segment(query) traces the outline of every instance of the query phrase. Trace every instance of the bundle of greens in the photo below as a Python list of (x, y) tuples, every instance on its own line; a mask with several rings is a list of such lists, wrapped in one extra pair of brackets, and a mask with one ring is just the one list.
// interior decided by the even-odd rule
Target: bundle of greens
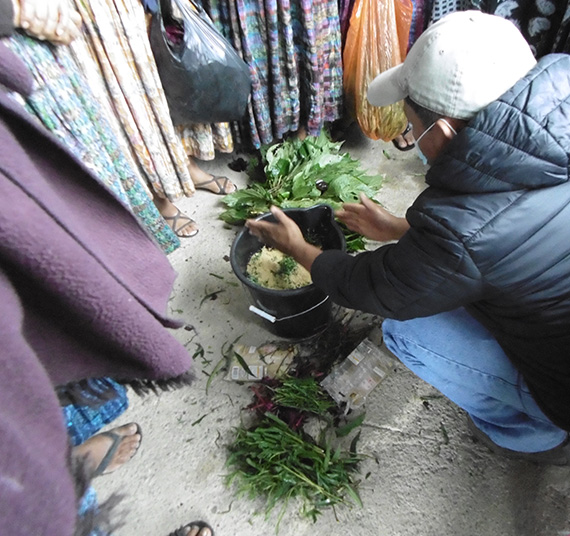
[[(294, 139), (262, 149), (261, 155), (265, 178), (263, 182), (252, 182), (248, 188), (236, 191), (224, 197), (223, 202), (227, 208), (221, 213), (220, 218), (229, 224), (238, 224), (249, 218), (256, 217), (268, 211), (271, 205), (283, 208), (305, 208), (324, 202), (336, 210), (345, 202), (358, 202), (360, 191), (372, 198), (378, 192), (383, 178), (379, 175), (369, 175), (361, 167), (359, 162), (346, 153), (339, 153), (343, 142), (332, 142), (324, 129), (318, 137), (308, 137), (304, 140)], [(360, 235), (346, 230), (345, 234), (349, 251), (354, 251), (365, 247)]]
[(302, 378), (286, 377), (279, 386), (274, 389), (274, 394), (273, 398), (276, 405), (306, 411), (320, 416), (325, 415), (328, 410), (334, 407), (334, 403), (332, 399), (324, 393), (314, 378)]
[[(237, 493), (252, 498), (263, 497), (266, 501), (266, 516), (281, 501), (283, 502), (277, 524), (277, 529), (291, 499), (301, 500), (301, 514), (315, 521), (323, 508), (339, 505), (362, 505), (355, 486), (354, 473), (362, 457), (356, 453), (356, 443), (359, 437), (354, 438), (348, 451), (343, 451), (339, 445), (333, 445), (334, 438), (342, 436), (338, 430), (332, 431), (328, 412), (334, 405), (313, 378), (300, 379), (289, 377), (282, 381), (270, 380), (264, 385), (254, 386), (255, 400), (249, 407), (257, 411), (259, 419), (256, 424), (247, 428), (242, 426), (237, 429), (234, 441), (229, 447), (230, 455), (227, 464), (231, 469), (226, 482), (237, 484)], [(309, 414), (321, 417), (330, 424), (320, 431), (317, 441), (302, 428)]]
[(339, 505), (362, 504), (355, 489), (352, 474), (361, 458), (354, 452), (343, 452), (338, 448), (333, 451), (329, 443), (322, 448), (311, 439), (306, 439), (302, 434), (292, 431), (282, 420), (268, 412), (259, 425), (249, 429), (239, 428), (228, 463), (234, 469), (228, 476), (228, 483), (238, 480), (238, 494), (252, 498), (265, 497), (267, 515), (279, 501), (284, 501), (280, 513), (277, 528), (291, 498), (297, 498), (302, 500), (301, 514), (315, 521), (323, 508)]

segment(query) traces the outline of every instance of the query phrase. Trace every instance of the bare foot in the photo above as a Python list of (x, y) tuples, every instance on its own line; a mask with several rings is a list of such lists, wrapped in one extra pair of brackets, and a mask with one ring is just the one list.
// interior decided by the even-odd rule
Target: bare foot
[(73, 448), (72, 456), (85, 458), (89, 466), (93, 472), (93, 476), (110, 473), (121, 467), (133, 457), (139, 448), (142, 438), (139, 427), (136, 423), (129, 423), (129, 424), (100, 433), (90, 438), (80, 445)]
[(183, 213), (171, 202), (168, 199), (155, 196), (153, 200), (160, 213), (178, 237), (194, 237), (198, 232), (198, 227), (195, 221)]
[(209, 527), (201, 527), (197, 525), (190, 525), (190, 529), (188, 533), (187, 531), (187, 536), (212, 536), (212, 532)]
[(227, 177), (223, 176), (215, 176), (201, 169), (192, 158), (189, 158), (189, 163), (188, 168), (194, 184), (197, 189), (204, 189), (220, 195), (224, 195), (232, 193), (238, 189), (233, 182)]

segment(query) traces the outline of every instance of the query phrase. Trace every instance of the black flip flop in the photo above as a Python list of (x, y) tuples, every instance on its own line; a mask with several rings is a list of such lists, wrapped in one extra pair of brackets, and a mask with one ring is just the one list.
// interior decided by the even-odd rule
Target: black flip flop
[[(107, 431), (99, 433), (112, 439), (112, 443), (110, 447), (93, 474), (93, 478), (101, 475), (106, 474), (105, 471), (111, 462), (114, 456), (122, 441), (129, 436), (120, 435), (112, 431)], [(142, 441), (142, 434), (140, 426), (136, 423), (134, 423), (137, 429), (135, 433), (141, 435), (141, 443)]]
[(167, 536), (186, 536), (192, 527), (198, 527), (201, 531), (203, 528), (207, 528), (211, 531), (211, 536), (214, 536), (214, 532), (210, 525), (202, 521), (194, 521), (183, 526), (171, 533)]
[[(392, 142), (393, 144), (398, 150), (403, 151), (408, 151), (414, 148), (415, 147), (415, 143), (409, 144), (404, 147), (402, 147), (397, 143), (396, 139), (393, 139)], [(405, 139), (405, 135), (409, 133), (412, 129), (412, 127), (411, 123), (408, 123), (405, 129), (400, 135)]]

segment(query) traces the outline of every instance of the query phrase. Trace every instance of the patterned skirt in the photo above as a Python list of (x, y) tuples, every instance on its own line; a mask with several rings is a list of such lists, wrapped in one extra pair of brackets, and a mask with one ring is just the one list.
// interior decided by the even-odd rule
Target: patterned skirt
[(240, 126), (241, 144), (258, 148), (275, 140), (281, 140), (285, 134), (304, 128), (309, 135), (317, 135), (326, 123), (341, 118), (343, 102), (341, 40), (338, 0), (203, 0), (203, 6), (223, 34), (235, 47), (249, 66), (252, 79), (252, 93), (246, 119)]

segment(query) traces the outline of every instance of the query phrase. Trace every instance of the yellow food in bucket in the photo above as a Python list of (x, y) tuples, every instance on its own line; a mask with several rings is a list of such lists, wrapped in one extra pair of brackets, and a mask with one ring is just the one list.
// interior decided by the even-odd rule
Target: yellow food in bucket
[(310, 273), (302, 266), (291, 257), (286, 255), (280, 251), (275, 249), (264, 246), (253, 255), (247, 264), (246, 273), (250, 280), (263, 287), (276, 290), (287, 290), (300, 288), (312, 284)]

